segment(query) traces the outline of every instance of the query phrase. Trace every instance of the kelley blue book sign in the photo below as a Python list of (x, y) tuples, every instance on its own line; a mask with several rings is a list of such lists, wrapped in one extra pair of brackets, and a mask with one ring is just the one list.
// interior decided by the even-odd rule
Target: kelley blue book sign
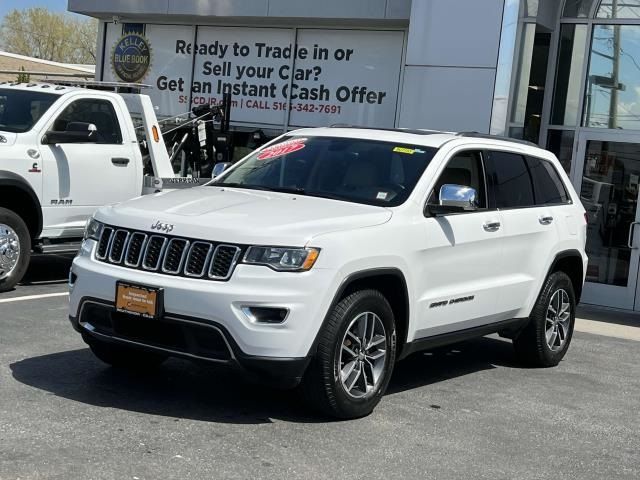
[(112, 48), (112, 58), (105, 59), (104, 80), (135, 81), (152, 85), (154, 89), (149, 92), (161, 115), (178, 115), (193, 106), (220, 103), (224, 92), (231, 92), (233, 100), (232, 122), (282, 126), (288, 118), (290, 126), (321, 126), (338, 123), (386, 127), (393, 127), (396, 112), (404, 36), (402, 31), (382, 31), (298, 29), (297, 43), (292, 29), (229, 27), (199, 27), (195, 39), (195, 27), (187, 26), (145, 25), (143, 30), (133, 34), (126, 30), (126, 26), (107, 24), (107, 41)]

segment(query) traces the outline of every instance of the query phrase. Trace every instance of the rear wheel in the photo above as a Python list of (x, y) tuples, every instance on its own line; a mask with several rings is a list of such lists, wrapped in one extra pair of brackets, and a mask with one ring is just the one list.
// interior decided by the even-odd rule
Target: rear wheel
[(517, 356), (525, 364), (538, 367), (547, 367), (556, 366), (564, 357), (569, 347), (573, 333), (575, 321), (575, 296), (571, 279), (563, 272), (554, 272), (547, 279), (531, 314), (529, 322), (525, 328), (514, 340), (514, 345)]
[(88, 337), (84, 340), (89, 346), (94, 355), (102, 361), (107, 364), (120, 369), (137, 370), (147, 370), (158, 366), (166, 360), (168, 356), (147, 351), (133, 349), (128, 347), (101, 341)]
[(0, 208), (0, 292), (11, 290), (22, 279), (25, 274), (29, 264), (31, 252), (31, 237), (28, 229), (24, 221), (16, 214), (10, 210)]
[(361, 417), (369, 414), (380, 401), (387, 388), (395, 362), (396, 348), (396, 333), (393, 313), (387, 300), (380, 292), (373, 290), (362, 290), (354, 293), (345, 298), (334, 308), (326, 325), (320, 335), (317, 353), (303, 379), (302, 388), (308, 401), (325, 414), (344, 419)]

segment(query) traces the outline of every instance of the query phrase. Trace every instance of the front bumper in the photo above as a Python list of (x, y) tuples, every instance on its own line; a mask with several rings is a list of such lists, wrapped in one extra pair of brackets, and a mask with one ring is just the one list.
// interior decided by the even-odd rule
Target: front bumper
[(73, 328), (81, 334), (86, 343), (90, 343), (94, 339), (104, 342), (117, 344), (191, 360), (218, 364), (241, 370), (248, 376), (262, 382), (286, 388), (292, 388), (300, 383), (311, 357), (293, 358), (260, 357), (246, 354), (238, 346), (226, 330), (220, 325), (195, 319), (166, 315), (157, 320), (146, 320), (117, 312), (113, 304), (98, 299), (86, 298), (81, 301), (80, 314), (76, 317), (68, 316)]
[[(223, 282), (179, 277), (130, 269), (99, 262), (93, 259), (94, 242), (87, 242), (72, 264), (69, 317), (74, 327), (86, 337), (131, 344), (137, 347), (161, 350), (172, 355), (239, 366), (248, 371), (280, 377), (292, 377), (299, 380), (308, 362), (312, 348), (337, 288), (337, 271), (317, 268), (305, 273), (276, 272), (261, 266), (238, 265), (229, 281)], [(158, 287), (164, 290), (164, 316), (154, 324), (134, 317), (128, 319), (114, 309), (116, 282), (120, 280), (130, 283)], [(259, 324), (242, 311), (242, 306), (254, 306), (284, 308), (289, 312), (284, 322), (277, 324)], [(126, 325), (141, 325), (146, 322), (141, 331), (128, 331)], [(203, 350), (202, 341), (214, 349)]]

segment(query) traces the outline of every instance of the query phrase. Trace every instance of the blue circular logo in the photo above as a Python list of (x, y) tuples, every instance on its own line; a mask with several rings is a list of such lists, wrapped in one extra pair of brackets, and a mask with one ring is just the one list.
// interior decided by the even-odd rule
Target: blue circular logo
[(112, 56), (112, 68), (117, 77), (126, 82), (136, 82), (142, 79), (147, 73), (151, 64), (151, 48), (148, 40), (140, 34), (131, 33), (125, 35), (118, 41), (113, 49)]

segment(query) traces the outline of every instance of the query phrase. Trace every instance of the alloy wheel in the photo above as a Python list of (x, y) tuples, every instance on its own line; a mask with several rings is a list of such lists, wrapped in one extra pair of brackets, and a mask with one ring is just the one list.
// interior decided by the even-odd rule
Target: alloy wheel
[(382, 321), (378, 315), (372, 312), (363, 312), (353, 319), (346, 331), (341, 344), (339, 357), (340, 379), (347, 394), (355, 398), (362, 398), (372, 393), (382, 380), (387, 355), (386, 348), (387, 344), (386, 331)]
[(10, 276), (17, 266), (20, 258), (20, 242), (17, 233), (9, 226), (5, 224), (0, 224), (0, 280), (4, 279)]
[(551, 350), (555, 352), (563, 348), (567, 340), (569, 333), (571, 317), (571, 305), (568, 293), (563, 289), (559, 289), (552, 295), (547, 309), (545, 331), (547, 344)]

